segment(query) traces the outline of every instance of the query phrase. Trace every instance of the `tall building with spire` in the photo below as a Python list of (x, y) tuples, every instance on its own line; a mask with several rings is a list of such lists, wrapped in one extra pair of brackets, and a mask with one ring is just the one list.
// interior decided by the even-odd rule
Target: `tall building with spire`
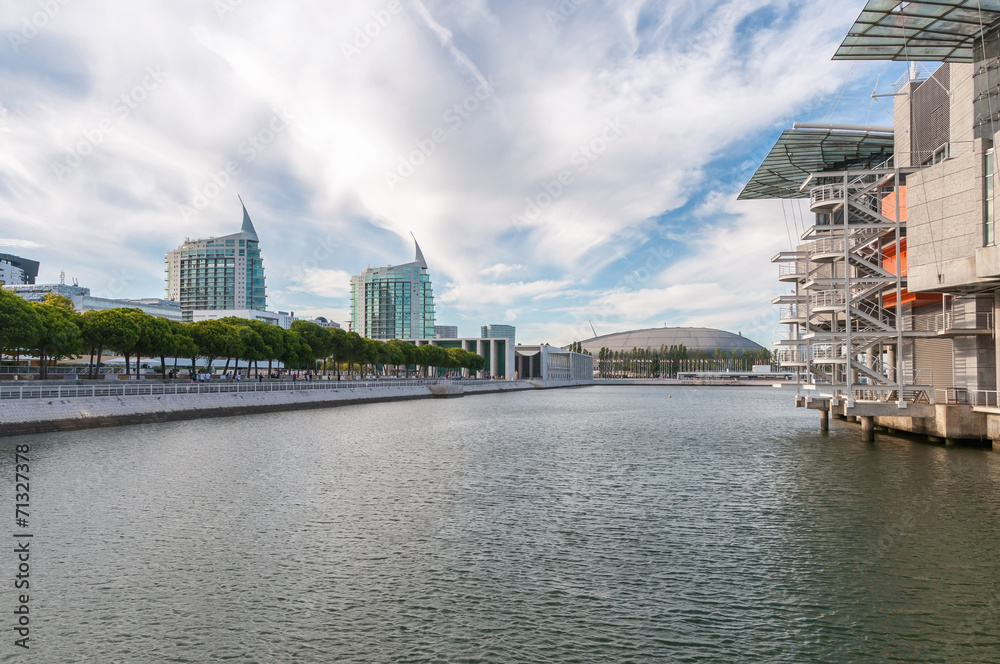
[(392, 339), (429, 339), (434, 337), (435, 314), (432, 287), (427, 265), (419, 246), (414, 238), (415, 250), (415, 261), (403, 265), (368, 268), (361, 274), (351, 278), (351, 329), (364, 337), (383, 340)]
[(243, 220), (240, 232), (220, 237), (194, 240), (186, 238), (182, 246), (165, 254), (167, 299), (180, 302), (184, 320), (191, 321), (195, 310), (266, 310), (265, 278), (258, 237), (245, 206), (240, 198), (243, 209)]

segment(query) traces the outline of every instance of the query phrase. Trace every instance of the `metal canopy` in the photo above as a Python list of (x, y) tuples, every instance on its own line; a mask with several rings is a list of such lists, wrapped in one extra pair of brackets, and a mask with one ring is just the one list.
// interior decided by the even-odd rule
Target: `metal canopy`
[(896, 0), (870, 0), (835, 55), (833, 60), (883, 60), (908, 61), (973, 62), (973, 42), (1000, 18), (1000, 0), (939, 0), (904, 2)]
[(888, 159), (894, 152), (894, 136), (891, 132), (800, 128), (783, 131), (777, 142), (739, 196), (739, 200), (751, 200), (785, 198), (809, 198), (809, 192), (800, 190), (801, 186), (812, 173), (860, 166), (875, 165)]

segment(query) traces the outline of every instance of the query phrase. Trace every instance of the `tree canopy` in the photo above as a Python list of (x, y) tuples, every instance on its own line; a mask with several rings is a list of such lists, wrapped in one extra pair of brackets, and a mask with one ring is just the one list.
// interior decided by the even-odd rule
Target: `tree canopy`
[(158, 358), (165, 372), (166, 358), (225, 359), (227, 368), (233, 359), (256, 366), (261, 362), (279, 362), (294, 370), (358, 370), (383, 375), (431, 375), (431, 369), (481, 371), (486, 365), (484, 358), (459, 348), (449, 349), (431, 345), (418, 346), (403, 340), (381, 341), (363, 338), (356, 333), (322, 327), (309, 321), (295, 321), (288, 330), (262, 322), (233, 317), (187, 323), (153, 317), (136, 308), (121, 308), (77, 313), (67, 297), (49, 296), (41, 303), (28, 302), (12, 292), (0, 289), (0, 352), (9, 355), (32, 355), (40, 358), (43, 372), (48, 363), (67, 357), (90, 355), (91, 375), (101, 364), (101, 358), (113, 353), (136, 358), (135, 367), (138, 375), (140, 358)]

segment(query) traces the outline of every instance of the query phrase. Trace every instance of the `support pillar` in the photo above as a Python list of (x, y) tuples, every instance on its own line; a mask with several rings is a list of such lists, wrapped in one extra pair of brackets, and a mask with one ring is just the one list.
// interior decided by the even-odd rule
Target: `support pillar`
[(820, 413), (821, 416), (820, 429), (823, 432), (828, 432), (830, 429), (829, 419), (830, 421), (830, 415), (829, 411), (825, 410), (821, 410)]
[(874, 425), (874, 417), (868, 416), (861, 416), (859, 419), (861, 423), (862, 439), (863, 442), (874, 442), (875, 438)]

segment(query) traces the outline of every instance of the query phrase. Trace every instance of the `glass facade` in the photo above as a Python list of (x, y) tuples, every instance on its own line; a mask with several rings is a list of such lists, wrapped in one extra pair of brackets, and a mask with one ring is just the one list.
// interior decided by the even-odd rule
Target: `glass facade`
[(351, 329), (364, 337), (381, 340), (398, 339), (419, 339), (434, 338), (435, 312), (432, 284), (426, 265), (420, 260), (406, 265), (366, 269), (363, 274), (351, 278)]
[(243, 227), (239, 233), (223, 237), (198, 240), (186, 240), (182, 246), (166, 254), (167, 298), (180, 303), (185, 320), (191, 320), (194, 310), (266, 310), (266, 289), (263, 263), (256, 233), (244, 207)]

